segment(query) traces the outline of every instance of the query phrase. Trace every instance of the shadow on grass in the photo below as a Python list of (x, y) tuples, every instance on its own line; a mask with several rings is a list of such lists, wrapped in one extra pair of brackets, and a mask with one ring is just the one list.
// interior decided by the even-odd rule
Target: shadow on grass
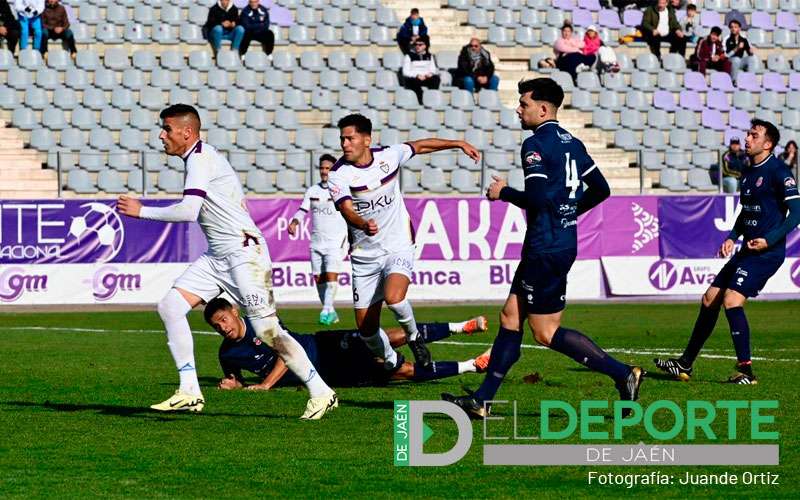
[(0, 403), (5, 406), (21, 408), (35, 408), (66, 413), (86, 411), (94, 411), (101, 415), (107, 415), (149, 419), (150, 420), (172, 421), (183, 418), (218, 417), (274, 418), (285, 419), (286, 415), (277, 415), (261, 414), (260, 415), (212, 412), (199, 413), (179, 412), (160, 412), (143, 407), (137, 407), (118, 405), (61, 403), (46, 401), (41, 403), (26, 401), (9, 401)]

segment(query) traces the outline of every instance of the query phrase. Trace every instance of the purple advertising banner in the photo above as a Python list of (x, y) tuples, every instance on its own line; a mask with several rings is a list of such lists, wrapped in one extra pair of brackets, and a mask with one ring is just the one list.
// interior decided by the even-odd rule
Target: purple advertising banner
[[(129, 218), (118, 214), (114, 207), (116, 201), (76, 199), (72, 200), (12, 200), (0, 201), (0, 264), (114, 263), (184, 262), (189, 259), (188, 240), (186, 233), (188, 225), (163, 223)], [(174, 203), (174, 199), (146, 202), (152, 205), (162, 205)]]

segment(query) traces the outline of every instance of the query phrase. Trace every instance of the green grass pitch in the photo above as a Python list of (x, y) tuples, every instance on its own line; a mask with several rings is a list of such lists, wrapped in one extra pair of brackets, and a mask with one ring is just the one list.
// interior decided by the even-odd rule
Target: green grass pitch
[[(651, 376), (643, 383), (642, 404), (665, 398), (682, 404), (688, 399), (779, 399), (777, 415), (781, 463), (778, 467), (490, 467), (481, 465), (482, 425), (475, 423), (472, 450), (463, 460), (446, 468), (396, 467), (392, 464), (392, 400), (437, 399), (442, 391), (459, 392), (462, 385), (477, 388), (483, 375), (470, 374), (423, 384), (398, 384), (383, 388), (340, 388), (341, 407), (318, 423), (298, 421), (306, 400), (306, 391), (286, 387), (265, 393), (225, 392), (214, 389), (220, 374), (216, 359), (220, 337), (195, 334), (195, 352), (207, 405), (202, 414), (157, 414), (146, 408), (172, 394), (178, 382), (156, 312), (48, 313), (0, 314), (0, 381), (0, 498), (63, 497), (288, 497), (455, 498), (653, 497), (800, 498), (798, 370), (800, 357), (797, 302), (756, 302), (748, 305), (754, 356), (768, 359), (753, 362), (759, 386), (732, 386), (719, 383), (732, 372), (733, 351), (724, 315), (706, 347), (689, 384)], [(667, 348), (678, 354), (685, 345), (697, 311), (697, 304), (581, 304), (568, 307), (563, 324), (587, 333), (602, 347), (624, 350), (613, 354), (626, 362), (641, 364), (653, 374), (652, 355)], [(552, 351), (526, 348), (497, 396), (518, 401), (523, 434), (534, 427), (540, 399), (561, 399), (576, 405), (582, 399), (616, 399), (611, 381)], [(655, 470), (682, 476), (684, 472), (779, 472), (779, 486), (588, 486), (587, 472), (645, 473)], [(461, 320), (481, 312), (490, 318), (490, 333), (449, 338), (467, 345), (433, 344), (431, 350), (437, 360), (462, 360), (481, 353), (495, 336), (499, 306), (417, 307), (418, 321)], [(281, 316), (294, 331), (313, 332), (318, 310), (288, 309)], [(454, 440), (444, 429), (451, 423), (433, 417), (430, 424), (436, 432), (425, 447), (448, 449)], [(639, 426), (623, 442), (653, 442)], [(197, 312), (189, 319), (196, 330), (210, 331)], [(543, 377), (537, 384), (525, 384), (522, 377), (536, 371)], [(342, 309), (342, 327), (352, 327), (352, 314)], [(670, 443), (685, 442), (685, 433)], [(739, 418), (740, 430), (750, 420)], [(529, 331), (524, 343), (533, 344)], [(394, 323), (386, 312), (386, 324)]]

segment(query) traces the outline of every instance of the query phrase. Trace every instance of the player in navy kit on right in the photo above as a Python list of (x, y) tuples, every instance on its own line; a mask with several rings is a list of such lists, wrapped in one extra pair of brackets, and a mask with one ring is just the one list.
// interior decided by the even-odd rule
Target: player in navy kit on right
[(644, 372), (640, 367), (626, 365), (613, 358), (580, 332), (561, 327), (561, 318), (565, 304), (567, 275), (577, 255), (577, 217), (602, 202), (610, 193), (608, 185), (581, 142), (558, 125), (557, 111), (564, 99), (563, 89), (551, 78), (538, 78), (519, 83), (520, 98), (517, 113), (524, 129), (534, 130), (534, 134), (524, 141), (521, 152), (525, 181), (524, 193), (509, 187), (503, 179), (495, 177), (487, 192), (488, 199), (507, 201), (527, 211), (527, 229), (520, 263), (516, 271), (508, 298), (500, 315), (500, 328), (492, 348), (489, 366), (481, 387), (471, 395), (457, 397), (443, 393), (443, 399), (456, 403), (472, 417), (485, 417), (489, 411), (488, 401), (493, 399), (508, 370), (519, 359), (525, 320), (530, 324), (536, 341), (612, 378), (622, 399), (632, 401), (637, 399)]

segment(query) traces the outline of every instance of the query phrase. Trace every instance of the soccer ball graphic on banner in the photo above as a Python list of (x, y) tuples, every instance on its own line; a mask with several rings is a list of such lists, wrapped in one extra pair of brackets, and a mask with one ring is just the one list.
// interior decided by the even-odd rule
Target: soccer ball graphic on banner
[(81, 208), (90, 208), (81, 216), (73, 217), (69, 230), (69, 234), (79, 240), (85, 240), (93, 234), (96, 238), (97, 245), (102, 248), (102, 253), (96, 262), (107, 262), (115, 257), (121, 249), (124, 239), (124, 227), (119, 216), (112, 207), (98, 202), (91, 202), (81, 205)]

